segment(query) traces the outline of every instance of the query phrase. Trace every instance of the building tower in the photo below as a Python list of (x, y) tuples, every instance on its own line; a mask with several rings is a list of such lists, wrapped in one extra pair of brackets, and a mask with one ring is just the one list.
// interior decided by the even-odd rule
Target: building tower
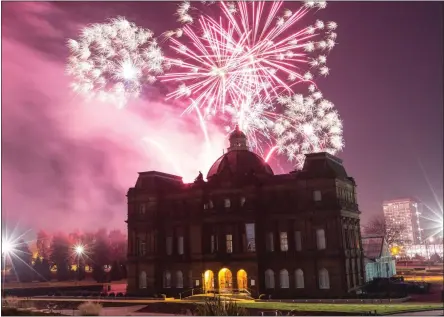
[(403, 245), (422, 244), (421, 231), (422, 231), (419, 220), (420, 213), (420, 204), (412, 198), (404, 198), (402, 199), (383, 201), (383, 211), (386, 225), (388, 229), (401, 229), (400, 235), (401, 235), (400, 239)]

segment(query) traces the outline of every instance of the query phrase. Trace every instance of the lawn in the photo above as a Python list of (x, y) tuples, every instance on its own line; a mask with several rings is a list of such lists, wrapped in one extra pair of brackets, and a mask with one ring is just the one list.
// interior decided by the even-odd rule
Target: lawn
[(287, 303), (265, 302), (238, 302), (238, 305), (247, 308), (270, 310), (284, 310), (288, 311), (293, 310), (302, 311), (333, 312), (356, 313), (358, 314), (376, 310), (377, 314), (391, 314), (404, 312), (421, 311), (427, 310), (442, 309), (443, 307), (442, 303), (438, 304), (407, 303), (385, 304), (340, 304), (308, 303)]

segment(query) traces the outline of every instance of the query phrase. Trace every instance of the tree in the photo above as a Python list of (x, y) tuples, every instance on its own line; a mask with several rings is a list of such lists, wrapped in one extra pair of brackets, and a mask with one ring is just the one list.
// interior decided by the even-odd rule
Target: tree
[(69, 268), (70, 250), (70, 246), (67, 237), (63, 236), (60, 234), (53, 237), (51, 247), (51, 259), (52, 263), (56, 265), (57, 269), (57, 280), (62, 281), (69, 279)]
[(93, 267), (93, 271), (92, 275), (94, 280), (95, 280), (99, 283), (104, 282), (106, 282), (106, 274), (102, 265), (94, 264)]
[(51, 281), (51, 277), (50, 264), (48, 259), (44, 258), (43, 258), (41, 262), (41, 275), (45, 280), (46, 281)]
[(34, 275), (32, 268), (32, 255), (27, 244), (22, 240), (20, 240), (11, 257), (11, 262), (18, 279), (21, 282), (32, 282)]
[(42, 230), (40, 230), (37, 235), (36, 244), (38, 256), (44, 259), (49, 259), (50, 255), (50, 244), (51, 238), (49, 234)]
[(401, 239), (401, 233), (406, 229), (404, 225), (400, 225), (386, 226), (385, 220), (383, 216), (376, 216), (370, 220), (367, 225), (363, 226), (364, 232), (366, 234), (375, 234), (384, 236), (389, 246), (405, 244), (407, 241)]
[(126, 260), (127, 244), (127, 239), (125, 235), (119, 230), (114, 230), (110, 232), (108, 236), (110, 253), (110, 258), (113, 262), (114, 261), (122, 262)]
[(110, 273), (110, 280), (113, 281), (118, 281), (122, 279), (123, 278), (122, 273), (121, 265), (118, 261), (114, 261), (112, 264), (111, 270)]

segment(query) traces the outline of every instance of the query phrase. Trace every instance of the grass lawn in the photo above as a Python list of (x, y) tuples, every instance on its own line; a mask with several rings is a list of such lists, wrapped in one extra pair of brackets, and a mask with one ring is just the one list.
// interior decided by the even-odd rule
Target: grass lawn
[(353, 313), (362, 313), (370, 311), (375, 311), (379, 314), (391, 314), (405, 312), (441, 309), (443, 308), (442, 303), (436, 304), (410, 303), (379, 304), (341, 304), (309, 303), (287, 303), (265, 302), (238, 302), (238, 305), (247, 308), (274, 310), (286, 310), (309, 311), (317, 311)]

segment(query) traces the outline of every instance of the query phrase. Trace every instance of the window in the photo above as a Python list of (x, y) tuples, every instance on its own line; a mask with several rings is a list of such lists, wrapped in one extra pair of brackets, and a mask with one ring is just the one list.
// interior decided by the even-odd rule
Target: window
[(226, 252), (228, 253), (232, 253), (233, 251), (233, 239), (231, 234), (227, 234), (226, 237)]
[(285, 252), (288, 251), (288, 245), (287, 232), (280, 232), (280, 247), (281, 251)]
[(304, 288), (304, 274), (302, 270), (300, 269), (296, 269), (295, 272), (295, 285), (297, 289), (301, 289)]
[(321, 191), (317, 190), (316, 190), (314, 191), (313, 192), (313, 200), (316, 202), (318, 202), (322, 200), (322, 196)]
[(144, 271), (142, 271), (139, 276), (139, 288), (142, 289), (147, 288), (147, 279), (146, 272)]
[(318, 250), (322, 250), (326, 249), (325, 231), (322, 229), (317, 229), (316, 232), (316, 236), (317, 248)]
[(140, 245), (139, 246), (139, 255), (141, 256), (145, 256), (146, 254), (146, 242), (143, 240), (139, 240)]
[(211, 242), (210, 249), (211, 253), (215, 253), (217, 249), (217, 237), (215, 235), (211, 235), (211, 240), (210, 244)]
[(266, 236), (266, 250), (270, 252), (273, 252), (274, 250), (274, 243), (273, 234), (272, 232), (268, 232)]
[(171, 255), (172, 254), (173, 244), (173, 238), (171, 237), (167, 237), (166, 240), (166, 253), (167, 255)]
[(211, 200), (210, 199), (208, 204), (210, 209), (213, 209), (214, 207), (213, 201)]
[(171, 288), (171, 273), (168, 271), (164, 271), (163, 278), (163, 287), (166, 288)]
[(183, 236), (179, 236), (178, 239), (178, 253), (179, 255), (183, 255), (184, 253), (184, 238)]
[(330, 288), (329, 275), (328, 271), (324, 268), (322, 268), (319, 272), (319, 288), (322, 289), (328, 289)]
[(295, 231), (295, 247), (296, 251), (301, 251), (302, 249), (302, 242), (301, 231)]
[(146, 204), (142, 203), (141, 203), (139, 207), (139, 213), (143, 215), (144, 213), (145, 215), (146, 209)]
[(176, 288), (183, 288), (183, 275), (182, 270), (181, 272), (180, 270), (176, 272)]
[(224, 206), (225, 208), (229, 208), (231, 207), (231, 203), (230, 199), (226, 198), (225, 200), (224, 198)]
[(265, 288), (268, 289), (274, 289), (275, 287), (275, 281), (274, 272), (270, 269), (269, 269), (265, 271)]
[(203, 206), (204, 210), (207, 210), (209, 208), (209, 204), (208, 203), (204, 203)]
[(289, 275), (287, 270), (283, 269), (280, 272), (280, 288), (285, 288), (285, 289), (289, 288)]
[(246, 201), (246, 198), (245, 197), (241, 197), (240, 199), (240, 203), (241, 207), (243, 207)]

